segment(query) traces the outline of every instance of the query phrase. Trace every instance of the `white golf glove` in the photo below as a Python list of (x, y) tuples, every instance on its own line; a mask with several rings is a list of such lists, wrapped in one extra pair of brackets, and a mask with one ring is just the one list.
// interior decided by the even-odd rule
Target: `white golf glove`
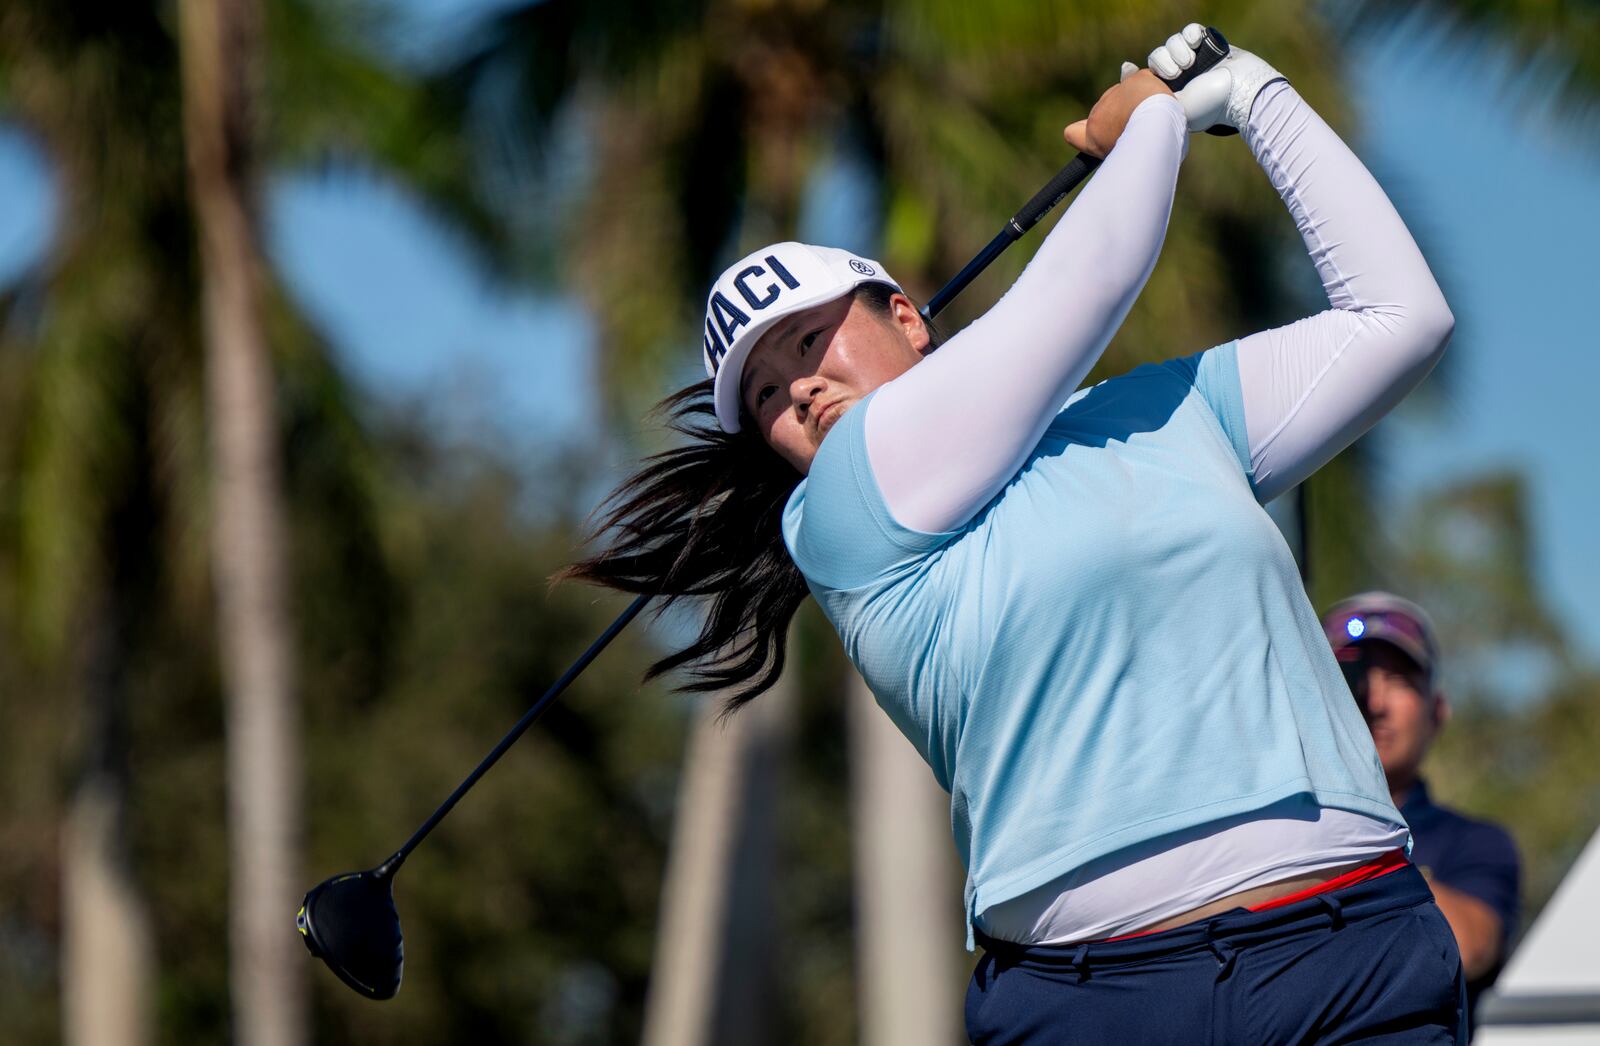
[[(1254, 54), (1231, 45), (1229, 54), (1213, 68), (1195, 79), (1175, 95), (1185, 110), (1189, 129), (1194, 132), (1225, 128), (1236, 131), (1247, 124), (1252, 103), (1262, 88), (1273, 81), (1287, 78)], [(1204, 38), (1204, 26), (1192, 22), (1149, 54), (1148, 65), (1163, 80), (1172, 80), (1193, 64), (1196, 56), (1195, 47)], [(1131, 63), (1123, 63), (1123, 79), (1138, 68)]]

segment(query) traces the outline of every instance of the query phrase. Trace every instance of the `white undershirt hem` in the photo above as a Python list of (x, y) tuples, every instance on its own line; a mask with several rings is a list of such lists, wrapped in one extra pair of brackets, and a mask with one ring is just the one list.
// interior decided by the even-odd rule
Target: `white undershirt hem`
[(1160, 850), (1145, 857), (1121, 851), (1076, 869), (1021, 896), (988, 907), (975, 922), (991, 938), (1026, 944), (1050, 945), (1096, 940), (1133, 933), (1239, 892), (1309, 874), (1373, 860), (1407, 844), (1409, 832), (1403, 825), (1348, 811), (1304, 806), (1305, 801), (1292, 799), (1254, 813), (1242, 823), (1224, 822), (1225, 827), (1203, 826), (1180, 834), (1186, 838), (1154, 840), (1143, 848)]

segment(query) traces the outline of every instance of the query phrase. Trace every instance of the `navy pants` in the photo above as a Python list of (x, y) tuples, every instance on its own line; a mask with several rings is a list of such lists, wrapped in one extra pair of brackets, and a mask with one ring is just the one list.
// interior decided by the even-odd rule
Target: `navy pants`
[(1259, 914), (1239, 909), (1171, 930), (1116, 942), (1029, 947), (988, 940), (967, 992), (965, 1016), (969, 1038), (976, 1046), (1067, 1044), (1266, 1046), (1273, 1044), (1465, 1044), (1464, 981), (1455, 939), (1420, 873), (1410, 865), (1384, 876)]

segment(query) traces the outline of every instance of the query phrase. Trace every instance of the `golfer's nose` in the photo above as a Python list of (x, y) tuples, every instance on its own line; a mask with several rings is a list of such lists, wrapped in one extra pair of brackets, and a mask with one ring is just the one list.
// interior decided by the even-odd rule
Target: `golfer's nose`
[(803, 413), (808, 410), (811, 404), (826, 386), (826, 381), (817, 375), (813, 374), (797, 378), (791, 383), (791, 399), (794, 405)]

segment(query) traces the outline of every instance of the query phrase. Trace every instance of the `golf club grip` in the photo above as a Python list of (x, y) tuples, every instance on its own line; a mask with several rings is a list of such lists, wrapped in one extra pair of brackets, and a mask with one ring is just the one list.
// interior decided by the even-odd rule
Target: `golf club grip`
[(1009, 224), (1015, 231), (1014, 239), (1025, 233), (1093, 172), (1103, 161), (1099, 158), (1080, 153), (1069, 162), (1013, 216)]
[[(1074, 189), (1101, 163), (1101, 159), (1080, 153), (1064, 167), (1016, 213), (1009, 224), (1014, 232), (1012, 239), (1019, 237), (1030, 229), (1063, 198)], [(1203, 38), (1195, 48), (1195, 62), (1167, 84), (1174, 91), (1180, 90), (1199, 76), (1211, 69), (1228, 54), (1229, 46), (1224, 36), (1215, 27), (1207, 27)]]
[[(1190, 68), (1182, 71), (1178, 77), (1166, 82), (1174, 92), (1180, 91), (1195, 79), (1212, 68), (1229, 53), (1229, 45), (1221, 33), (1213, 27), (1206, 27), (1203, 39), (1195, 48), (1196, 59)], [(1223, 123), (1207, 129), (1206, 133), (1215, 136), (1228, 136), (1238, 134), (1238, 130)]]
[(1070, 161), (1011, 218), (988, 244), (929, 300), (921, 311), (925, 319), (933, 319), (1008, 247), (1023, 235), (1075, 188), (1100, 164), (1101, 159), (1080, 153)]
[(1215, 27), (1207, 27), (1199, 44), (1194, 47), (1196, 57), (1194, 63), (1173, 79), (1164, 81), (1175, 92), (1180, 91), (1195, 79), (1212, 68), (1229, 54), (1229, 46), (1224, 36)]

